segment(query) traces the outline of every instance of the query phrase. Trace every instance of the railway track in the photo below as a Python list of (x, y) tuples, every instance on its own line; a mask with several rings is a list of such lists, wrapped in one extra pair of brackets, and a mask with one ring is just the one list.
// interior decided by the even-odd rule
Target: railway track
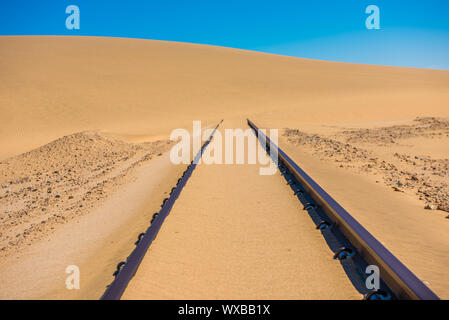
[[(301, 204), (315, 224), (317, 232), (321, 232), (328, 246), (334, 254), (334, 259), (340, 263), (353, 285), (359, 292), (364, 293), (365, 299), (376, 300), (401, 299), (439, 299), (436, 295), (405, 266), (394, 256), (296, 164), (248, 119), (247, 123), (269, 154), (271, 149), (276, 151), (279, 170), (292, 190), (293, 194)], [(120, 299), (130, 281), (136, 272), (147, 251), (177, 199), (196, 166), (197, 161), (211, 140), (221, 121), (204, 144), (171, 192), (169, 198), (164, 199), (160, 211), (154, 214), (150, 227), (140, 235), (136, 243), (136, 247), (127, 259), (118, 264), (114, 280), (107, 288), (101, 299), (106, 300)], [(374, 265), (378, 267), (380, 272), (380, 286), (378, 290), (368, 290), (365, 285), (366, 275), (365, 270), (368, 265)]]
[(268, 138), (249, 118), (247, 122), (250, 127), (269, 153), (271, 147), (277, 150), (279, 168), (297, 196), (316, 223), (317, 229), (321, 231), (326, 238), (332, 235), (334, 243), (342, 243), (342, 247), (334, 248), (335, 252), (334, 258), (342, 261), (349, 259), (354, 262), (352, 268), (363, 277), (363, 268), (371, 264), (376, 266), (380, 269), (381, 286), (379, 290), (370, 292), (365, 295), (365, 299), (392, 299), (435, 300), (439, 297), (434, 293), (357, 221), (326, 192), (285, 153)]

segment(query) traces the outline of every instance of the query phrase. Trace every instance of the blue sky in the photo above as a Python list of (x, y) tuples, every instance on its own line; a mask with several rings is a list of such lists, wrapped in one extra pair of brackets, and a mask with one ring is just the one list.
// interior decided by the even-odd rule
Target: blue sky
[[(300, 57), (349, 62), (445, 69), (449, 71), (449, 0), (443, 0), (320, 0), (269, 0), (190, 0), (129, 0), (123, 1), (81, 0), (0, 0), (0, 35), (75, 35), (128, 37), (187, 42), (231, 47)], [(66, 17), (65, 8), (72, 3), (80, 8), (81, 30), (67, 30), (65, 26)], [(365, 26), (366, 15), (365, 8), (371, 4), (377, 5), (380, 10), (380, 30), (368, 30)]]

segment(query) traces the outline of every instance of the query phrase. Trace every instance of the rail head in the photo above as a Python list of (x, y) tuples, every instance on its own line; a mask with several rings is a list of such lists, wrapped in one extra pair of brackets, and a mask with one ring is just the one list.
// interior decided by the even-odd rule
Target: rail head
[(360, 255), (369, 263), (378, 266), (380, 270), (382, 279), (399, 299), (428, 300), (439, 300), (439, 297), (433, 292), (371, 234), (339, 204), (323, 189), (282, 150), (267, 137), (251, 120), (247, 119), (248, 125), (266, 140), (267, 146), (277, 150), (279, 160), (289, 168), (299, 182), (351, 243), (357, 250)]

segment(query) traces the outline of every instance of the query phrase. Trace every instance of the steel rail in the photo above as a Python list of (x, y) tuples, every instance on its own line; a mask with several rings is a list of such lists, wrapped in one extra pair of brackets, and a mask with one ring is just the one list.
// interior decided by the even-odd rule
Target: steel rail
[[(115, 279), (113, 281), (107, 288), (100, 300), (119, 300), (123, 294), (128, 284), (136, 272), (140, 264), (147, 252), (152, 242), (158, 233), (165, 219), (168, 215), (186, 183), (195, 168), (205, 149), (212, 139), (218, 127), (223, 120), (221, 120), (217, 125), (199, 151), (182, 176), (178, 181), (177, 185), (172, 190), (169, 197), (165, 199), (159, 212), (154, 215), (151, 224), (141, 238), (139, 237), (135, 248), (126, 260), (126, 262), (119, 263)], [(119, 267), (121, 263), (123, 263), (122, 267)]]
[(251, 121), (247, 118), (247, 123), (255, 132), (259, 140), (264, 139), (268, 148), (276, 148), (278, 155), (278, 160), (282, 162), (293, 174), (300, 184), (309, 194), (316, 203), (354, 247), (357, 251), (368, 263), (379, 267), (381, 278), (398, 299), (427, 300), (439, 300), (439, 297), (433, 292), (371, 234), (341, 206), (325, 191), (284, 152), (275, 144)]

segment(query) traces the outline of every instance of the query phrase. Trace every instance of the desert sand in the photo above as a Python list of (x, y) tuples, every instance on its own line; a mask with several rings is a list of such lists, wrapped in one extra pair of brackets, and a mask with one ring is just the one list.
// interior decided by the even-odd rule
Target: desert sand
[[(259, 174), (259, 165), (249, 164), (237, 165), (199, 164), (167, 219), (164, 226), (125, 292), (122, 299), (333, 299), (361, 299), (362, 295), (354, 287), (339, 263), (335, 260), (323, 237), (279, 173), (263, 176)], [(244, 127), (245, 121), (231, 122), (225, 120), (219, 129)]]
[[(449, 298), (449, 278), (443, 269), (449, 264), (447, 204), (449, 72), (445, 71), (338, 63), (288, 57), (210, 46), (147, 40), (83, 37), (9, 37), (0, 37), (0, 209), (0, 241), (2, 258), (0, 264), (1, 298), (98, 298), (110, 280), (116, 263), (128, 255), (138, 234), (147, 228), (150, 217), (184, 168), (170, 164), (168, 157), (170, 131), (178, 127), (191, 130), (192, 120), (202, 120), (204, 124), (217, 123), (220, 119), (245, 128), (244, 119), (250, 117), (259, 127), (282, 129), (281, 146), (337, 200), (441, 297)], [(182, 278), (194, 285), (195, 268), (212, 255), (220, 255), (204, 265), (205, 276), (189, 297), (319, 298), (319, 291), (328, 293), (327, 298), (359, 298), (335, 264), (319, 263), (323, 270), (333, 270), (335, 277), (327, 286), (317, 283), (318, 291), (302, 289), (295, 271), (307, 269), (293, 254), (309, 243), (323, 251), (317, 233), (308, 234), (293, 205), (283, 198), (281, 182), (273, 175), (267, 185), (273, 186), (273, 211), (285, 210), (285, 215), (276, 220), (271, 210), (261, 204), (254, 212), (247, 204), (267, 195), (265, 190), (235, 193), (230, 184), (238, 183), (238, 175), (252, 175), (250, 168), (205, 165), (199, 168), (191, 182), (197, 194), (187, 187), (145, 260), (145, 266), (135, 279), (164, 266), (166, 275), (158, 280), (147, 276), (125, 295), (129, 298), (187, 298), (186, 288), (155, 292), (142, 284), (161, 286)], [(78, 263), (82, 273), (82, 290), (65, 290), (65, 266)], [(196, 252), (194, 263), (180, 266), (175, 246), (185, 236), (187, 252), (193, 252), (195, 243), (206, 245)], [(221, 220), (227, 211), (213, 206), (219, 189), (221, 202), (233, 196), (235, 204), (231, 219)], [(209, 293), (206, 279), (229, 279), (229, 284)], [(254, 252), (243, 257), (243, 267), (230, 255), (233, 249)], [(223, 177), (225, 188), (208, 189), (209, 179)], [(233, 274), (224, 275), (216, 264), (226, 257)], [(286, 272), (280, 276), (273, 273), (276, 265), (260, 264), (274, 258)], [(204, 215), (198, 214), (197, 192), (202, 194)], [(257, 223), (278, 221), (275, 229), (267, 229)], [(246, 241), (220, 241), (231, 236), (244, 237)], [(265, 273), (269, 273), (274, 283), (262, 283)], [(266, 252), (260, 246), (270, 239), (274, 239)], [(201, 223), (204, 233), (195, 232), (195, 223)], [(294, 226), (303, 231), (304, 238), (298, 238)], [(219, 226), (234, 230), (228, 236)], [(255, 227), (250, 232), (245, 226), (252, 222)]]
[(308, 132), (286, 129), (281, 139), (283, 147), (297, 162), (308, 173), (346, 209), (395, 255), (404, 263), (423, 281), (441, 297), (447, 299), (449, 279), (444, 270), (449, 262), (449, 248), (448, 189), (447, 154), (448, 150), (447, 120), (431, 118), (420, 118), (398, 123), (381, 124), (377, 126), (353, 127), (307, 127)]

